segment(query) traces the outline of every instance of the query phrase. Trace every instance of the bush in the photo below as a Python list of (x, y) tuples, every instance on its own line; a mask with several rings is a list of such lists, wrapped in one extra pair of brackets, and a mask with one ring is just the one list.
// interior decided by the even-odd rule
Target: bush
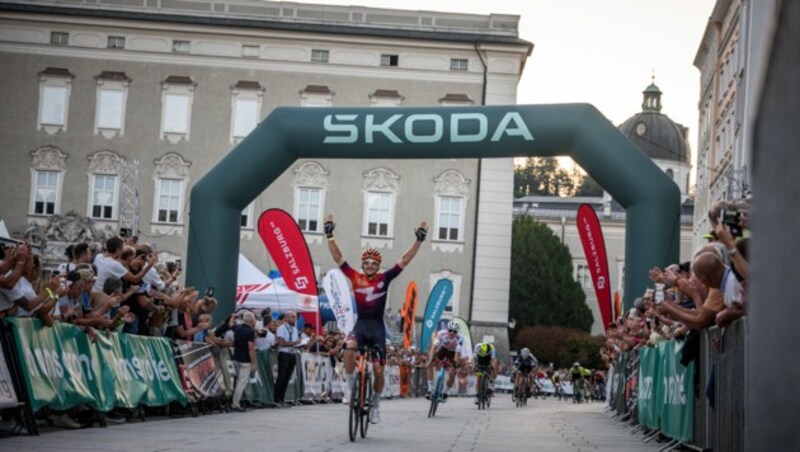
[(551, 326), (534, 326), (525, 327), (519, 331), (514, 342), (514, 348), (518, 350), (527, 346), (537, 358), (543, 367), (553, 362), (557, 369), (569, 367), (576, 361), (580, 362), (583, 367), (590, 369), (597, 369), (605, 367), (598, 350), (604, 345), (606, 339), (602, 336), (592, 336), (582, 331), (565, 327)]

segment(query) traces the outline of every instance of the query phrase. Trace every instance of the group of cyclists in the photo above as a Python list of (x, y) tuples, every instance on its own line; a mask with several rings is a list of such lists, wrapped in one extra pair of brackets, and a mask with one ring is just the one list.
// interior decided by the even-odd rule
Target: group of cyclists
[[(335, 224), (332, 215), (326, 215), (324, 229), (332, 258), (352, 284), (358, 317), (355, 325), (347, 337), (344, 352), (345, 376), (346, 380), (344, 402), (348, 403), (350, 398), (357, 353), (365, 347), (373, 347), (376, 352), (372, 355), (373, 393), (369, 414), (369, 422), (375, 424), (380, 423), (380, 400), (384, 385), (384, 375), (383, 368), (386, 362), (386, 332), (383, 319), (389, 285), (414, 258), (427, 234), (427, 226), (424, 221), (414, 231), (415, 240), (392, 267), (384, 272), (379, 271), (383, 256), (377, 248), (369, 248), (361, 253), (361, 272), (352, 268), (344, 258), (334, 239)], [(447, 389), (442, 395), (444, 402), (455, 380), (457, 367), (465, 360), (466, 354), (464, 337), (457, 322), (452, 321), (447, 324), (447, 329), (438, 332), (435, 336), (429, 354), (429, 365), (427, 373), (428, 399), (434, 389), (434, 375), (443, 365), (448, 370)], [(531, 392), (537, 387), (536, 379), (539, 366), (538, 361), (528, 348), (522, 348), (514, 359), (514, 380), (516, 385), (525, 384)], [(472, 350), (476, 375), (488, 373), (491, 382), (499, 371), (496, 349), (490, 341), (485, 339)], [(582, 388), (584, 380), (590, 375), (576, 362), (567, 375), (576, 387)], [(561, 388), (561, 375), (556, 372), (551, 377), (556, 389)], [(475, 403), (479, 404), (479, 390), (477, 377)]]

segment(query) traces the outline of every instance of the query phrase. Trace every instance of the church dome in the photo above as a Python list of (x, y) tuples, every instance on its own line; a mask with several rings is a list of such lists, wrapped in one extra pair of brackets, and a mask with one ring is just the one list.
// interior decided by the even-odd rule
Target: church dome
[(687, 137), (688, 129), (682, 125), (673, 121), (667, 116), (661, 113), (661, 90), (652, 82), (643, 92), (644, 100), (642, 106), (643, 110), (623, 122), (618, 129), (646, 155), (652, 159), (675, 161), (682, 163), (691, 164), (690, 148)]

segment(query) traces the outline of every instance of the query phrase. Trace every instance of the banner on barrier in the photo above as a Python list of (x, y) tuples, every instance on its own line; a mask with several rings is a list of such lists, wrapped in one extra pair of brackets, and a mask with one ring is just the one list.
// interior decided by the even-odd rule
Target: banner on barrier
[(4, 354), (1, 346), (0, 348), (0, 408), (10, 408), (18, 406), (18, 400)]
[(656, 395), (659, 405), (659, 423), (661, 432), (668, 437), (684, 442), (691, 441), (693, 437), (694, 411), (694, 387), (693, 383), (694, 367), (694, 361), (687, 368), (679, 363), (684, 342), (668, 341), (659, 344), (657, 348), (660, 360), (658, 373), (659, 381), (656, 391)]
[(659, 410), (656, 401), (656, 389), (659, 379), (658, 371), (659, 363), (659, 356), (658, 349), (646, 347), (640, 350), (639, 361), (639, 379), (637, 407), (638, 419), (641, 424), (652, 429), (658, 429), (659, 421)]
[(173, 401), (186, 402), (186, 396), (181, 386), (173, 354), (167, 339), (132, 336), (127, 334), (97, 335), (96, 342), (91, 342), (83, 331), (73, 325), (57, 322), (52, 327), (44, 328), (38, 319), (20, 318), (9, 318), (4, 321), (12, 324), (23, 377), (28, 389), (31, 406), (34, 411), (47, 407), (57, 410), (66, 410), (80, 404), (84, 404), (99, 411), (107, 411), (115, 407), (158, 406), (165, 405)]
[(326, 397), (330, 391), (330, 383), (331, 365), (329, 357), (325, 356), (321, 356), (309, 353), (301, 353), (300, 358), (297, 362), (301, 365), (303, 384), (303, 400), (319, 401)]
[(621, 414), (626, 411), (625, 394), (627, 359), (627, 353), (624, 352), (619, 355), (614, 365), (615, 371), (613, 376), (611, 396), (613, 401), (611, 406), (617, 414)]
[(183, 383), (188, 396), (196, 399), (219, 398), (226, 396), (225, 381), (218, 355), (216, 359), (212, 351), (213, 347), (209, 344), (197, 342), (175, 341), (174, 346), (175, 357), (180, 361)]
[[(270, 405), (274, 403), (274, 377), (271, 371), (273, 362), (277, 362), (276, 352), (272, 350), (256, 351), (257, 366), (256, 383), (249, 382), (245, 390), (243, 398), (245, 400), (258, 402), (264, 404)], [(228, 352), (228, 357), (232, 357)], [(287, 396), (286, 400), (290, 400)]]

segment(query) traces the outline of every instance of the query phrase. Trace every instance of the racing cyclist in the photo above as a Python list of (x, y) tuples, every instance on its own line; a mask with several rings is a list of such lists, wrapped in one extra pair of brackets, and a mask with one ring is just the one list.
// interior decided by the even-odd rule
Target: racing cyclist
[(460, 328), (458, 323), (451, 320), (447, 325), (447, 329), (438, 332), (434, 339), (433, 345), (429, 353), (429, 363), (427, 372), (428, 382), (428, 392), (425, 397), (429, 399), (434, 391), (434, 374), (444, 362), (450, 362), (450, 367), (448, 377), (446, 384), (447, 388), (442, 396), (443, 402), (447, 400), (447, 394), (454, 382), (456, 374), (456, 365), (460, 360), (461, 351), (464, 341), (463, 335), (459, 332)]
[(573, 402), (578, 403), (582, 402), (585, 396), (584, 379), (586, 373), (586, 369), (582, 368), (579, 362), (575, 362), (569, 371), (569, 375), (573, 388)]
[[(538, 361), (533, 355), (527, 347), (524, 347), (519, 353), (514, 362), (515, 376), (515, 387), (520, 387), (523, 378), (527, 379), (527, 396), (530, 396), (533, 386), (533, 372), (538, 366)], [(515, 401), (515, 391), (512, 395), (512, 401)]]
[(344, 402), (348, 404), (353, 381), (353, 373), (355, 366), (355, 354), (358, 347), (371, 345), (379, 349), (378, 356), (374, 356), (373, 369), (374, 377), (372, 406), (370, 412), (370, 422), (376, 424), (380, 422), (380, 413), (379, 409), (381, 396), (384, 385), (384, 366), (386, 362), (386, 331), (383, 317), (386, 304), (386, 296), (389, 285), (411, 261), (417, 253), (427, 234), (427, 225), (423, 221), (414, 232), (416, 239), (392, 268), (384, 272), (379, 271), (382, 258), (380, 251), (375, 248), (369, 248), (361, 253), (361, 272), (354, 269), (348, 264), (334, 240), (333, 233), (335, 226), (333, 216), (329, 214), (325, 219), (324, 228), (332, 258), (352, 284), (358, 315), (356, 323), (346, 339), (346, 347), (343, 355), (346, 380)]
[[(475, 364), (476, 384), (476, 393), (475, 404), (479, 404), (480, 382), (480, 377), (483, 372), (488, 372), (488, 376), (489, 382), (492, 382), (498, 371), (498, 362), (496, 358), (496, 348), (490, 343), (485, 341), (476, 345), (474, 350)], [(489, 395), (491, 395), (491, 390), (489, 390)]]

